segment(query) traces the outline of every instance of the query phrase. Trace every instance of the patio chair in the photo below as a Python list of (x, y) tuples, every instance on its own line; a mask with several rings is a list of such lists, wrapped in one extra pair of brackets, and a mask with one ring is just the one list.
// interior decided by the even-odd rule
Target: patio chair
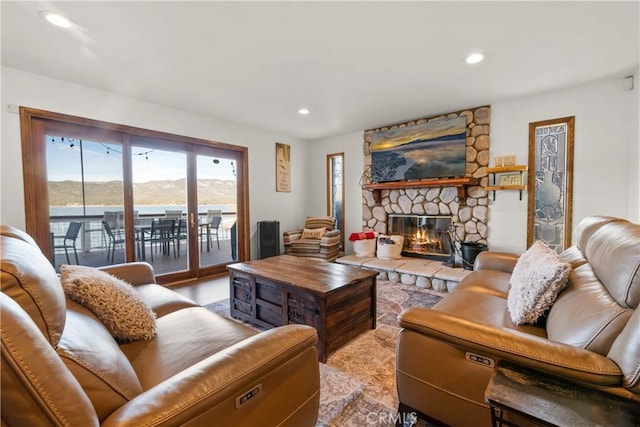
[(177, 226), (175, 232), (174, 241), (175, 239), (174, 246), (174, 258), (176, 255), (176, 245), (177, 247), (177, 257), (180, 257), (180, 243), (182, 240), (187, 241), (188, 237), (187, 232), (187, 222), (186, 218), (180, 218)]
[(115, 235), (115, 234), (108, 221), (104, 220), (103, 219), (102, 223), (108, 238), (107, 251), (107, 256), (108, 260), (112, 263), (114, 262), (115, 251), (116, 245), (121, 244), (119, 245), (124, 245), (125, 239)]
[[(53, 249), (64, 249), (66, 257), (67, 264), (70, 264), (70, 260), (68, 252), (68, 248), (73, 248), (74, 253), (76, 262), (79, 266), (79, 261), (75, 244), (77, 238), (82, 225), (82, 222), (70, 222), (65, 235), (63, 236), (53, 236), (54, 242)], [(55, 244), (55, 239), (62, 239), (62, 244)]]
[(206, 235), (207, 243), (207, 252), (210, 248), (211, 237), (212, 233), (216, 235), (217, 246), (220, 250), (219, 235), (219, 230), (222, 220), (221, 210), (208, 210), (207, 215), (207, 219), (205, 223), (200, 224), (200, 240), (201, 252), (202, 250), (203, 231)]
[[(114, 235), (118, 235), (116, 236), (119, 237), (118, 216), (118, 211), (104, 211), (103, 216), (103, 222), (106, 221)], [(103, 242), (108, 245), (109, 238), (106, 232), (106, 230), (103, 225)]]
[(182, 217), (182, 210), (165, 210), (165, 218), (170, 219), (176, 219), (176, 220)]
[(160, 246), (163, 254), (168, 254), (170, 245), (173, 243), (175, 245), (174, 239), (175, 225), (175, 219), (159, 219), (152, 222), (151, 227), (150, 244), (151, 260), (153, 263), (153, 254), (154, 252), (153, 247), (155, 243), (156, 251), (159, 245)]

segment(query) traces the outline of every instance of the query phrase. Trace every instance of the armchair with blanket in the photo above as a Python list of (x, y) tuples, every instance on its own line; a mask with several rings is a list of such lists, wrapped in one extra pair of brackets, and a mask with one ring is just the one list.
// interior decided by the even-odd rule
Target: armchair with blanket
[(340, 230), (335, 228), (336, 219), (332, 217), (320, 217), (308, 216), (305, 222), (304, 228), (284, 232), (283, 235), (285, 254), (294, 256), (318, 258), (331, 262), (337, 258), (339, 253), (340, 237)]

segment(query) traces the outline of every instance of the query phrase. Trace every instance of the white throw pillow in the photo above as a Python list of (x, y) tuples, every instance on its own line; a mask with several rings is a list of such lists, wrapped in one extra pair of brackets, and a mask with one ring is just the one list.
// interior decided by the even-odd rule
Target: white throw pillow
[(62, 265), (60, 269), (62, 286), (68, 297), (92, 311), (116, 339), (123, 342), (154, 338), (156, 330), (155, 314), (130, 284), (123, 281), (103, 271), (88, 266)]
[(557, 253), (550, 249), (541, 241), (535, 241), (533, 245), (519, 258), (515, 266), (510, 279), (510, 287), (507, 304), (511, 319), (516, 325), (527, 324), (532, 324), (552, 306), (556, 299), (558, 294), (566, 285), (571, 268), (570, 264), (561, 260)]

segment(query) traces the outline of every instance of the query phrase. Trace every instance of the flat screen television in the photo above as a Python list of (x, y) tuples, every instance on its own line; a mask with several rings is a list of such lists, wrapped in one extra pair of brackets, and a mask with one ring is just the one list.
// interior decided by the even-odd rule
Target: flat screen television
[(371, 183), (454, 177), (464, 177), (466, 172), (466, 116), (459, 116), (390, 130), (373, 134), (371, 145), (372, 164), (371, 169)]

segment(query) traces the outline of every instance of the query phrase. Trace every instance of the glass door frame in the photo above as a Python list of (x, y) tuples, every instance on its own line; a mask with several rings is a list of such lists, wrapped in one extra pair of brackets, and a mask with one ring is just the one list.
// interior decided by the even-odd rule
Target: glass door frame
[[(125, 256), (126, 262), (135, 261), (135, 246), (133, 208), (131, 155), (131, 147), (134, 142), (141, 139), (162, 141), (160, 144), (174, 144), (183, 148), (188, 160), (187, 180), (188, 184), (188, 211), (197, 213), (196, 169), (195, 164), (196, 154), (201, 150), (208, 152), (223, 150), (227, 157), (230, 152), (235, 156), (237, 182), (237, 262), (249, 260), (249, 230), (248, 149), (244, 147), (117, 124), (25, 107), (20, 108), (26, 232), (30, 234), (47, 257), (51, 258), (49, 212), (48, 204), (41, 201), (49, 199), (48, 195), (45, 136), (47, 132), (53, 129), (72, 133), (82, 139), (94, 138), (99, 141), (106, 138), (122, 142), (125, 230), (127, 242)], [(226, 272), (226, 264), (202, 268), (198, 266), (197, 258), (189, 259), (189, 270), (158, 276), (158, 283), (169, 283), (218, 274)], [(197, 253), (197, 225), (189, 227), (189, 253)]]

